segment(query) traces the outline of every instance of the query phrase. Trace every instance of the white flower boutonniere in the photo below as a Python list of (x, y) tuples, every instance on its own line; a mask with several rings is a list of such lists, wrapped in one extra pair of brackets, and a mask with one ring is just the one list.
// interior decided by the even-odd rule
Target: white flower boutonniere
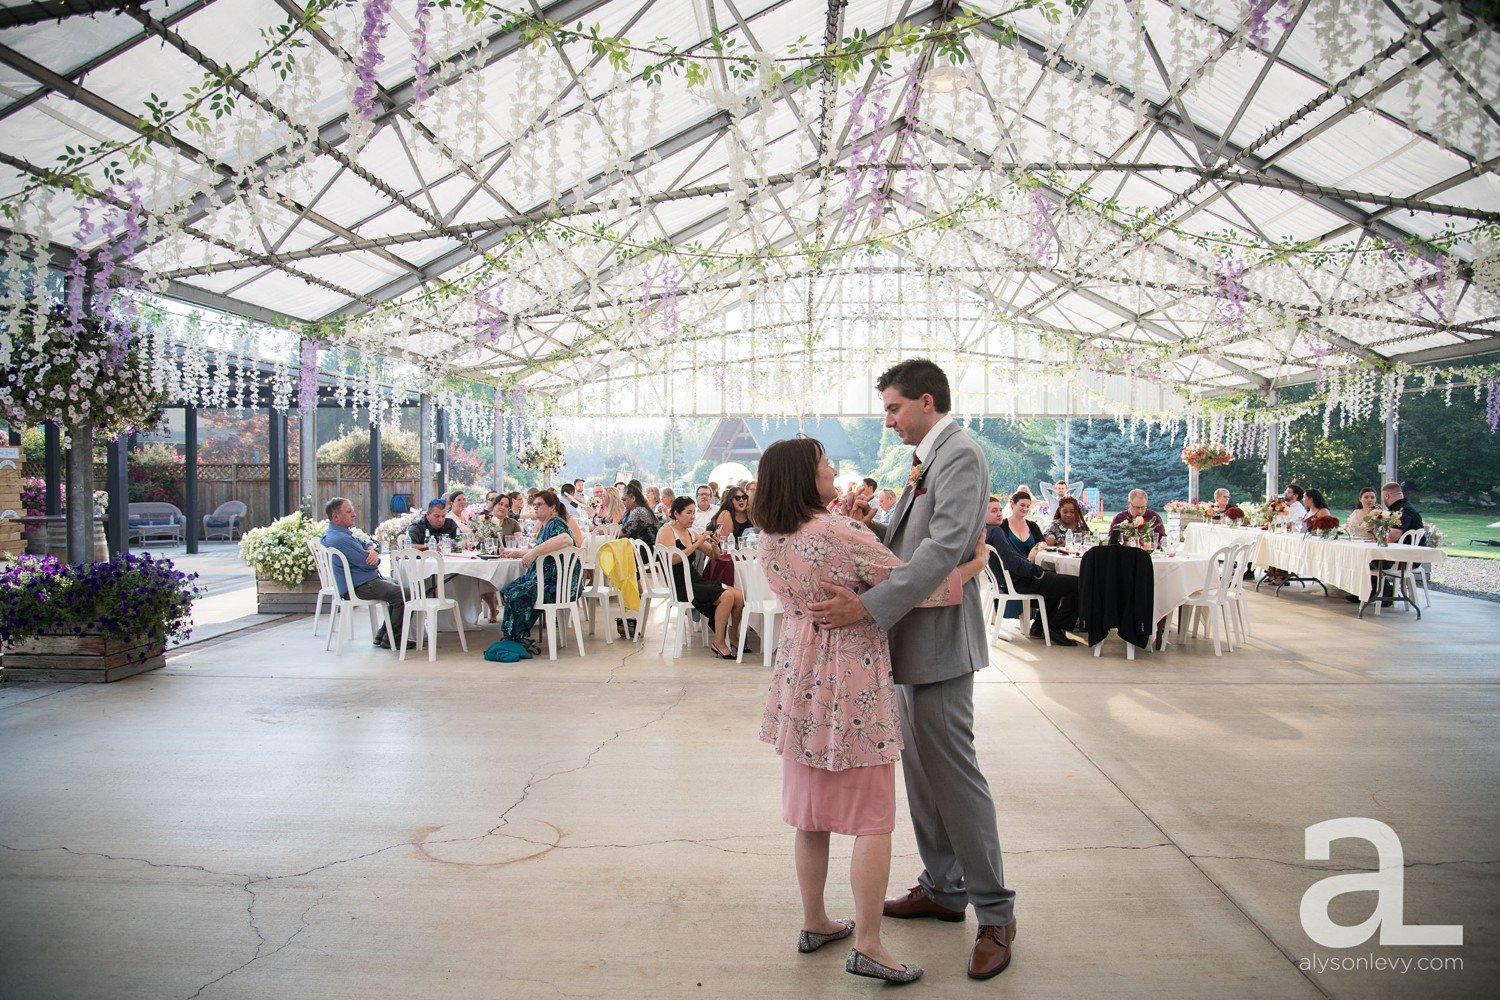
[(908, 485), (911, 487), (919, 487), (926, 471), (925, 463), (913, 467), (909, 475)]

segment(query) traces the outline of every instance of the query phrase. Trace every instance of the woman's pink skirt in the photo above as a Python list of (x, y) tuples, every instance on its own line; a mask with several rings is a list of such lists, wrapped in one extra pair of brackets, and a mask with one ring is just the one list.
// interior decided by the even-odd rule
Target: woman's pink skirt
[(785, 822), (800, 830), (836, 833), (853, 836), (887, 834), (893, 830), (895, 823), (894, 763), (832, 771), (814, 768), (783, 754), (783, 817)]

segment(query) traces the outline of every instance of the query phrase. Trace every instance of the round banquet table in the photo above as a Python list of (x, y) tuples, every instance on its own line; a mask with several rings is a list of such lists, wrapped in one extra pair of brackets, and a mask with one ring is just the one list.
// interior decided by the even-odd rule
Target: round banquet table
[[(445, 584), (445, 595), (456, 600), (466, 628), (490, 625), (484, 615), (484, 606), (481, 600), (481, 593), (489, 588), (497, 591), (523, 574), (523, 564), (520, 558), (485, 558), (463, 554), (450, 554), (443, 557), (444, 577), (452, 577)], [(439, 631), (456, 631), (457, 627), (452, 612), (444, 611), (439, 614), (438, 625)]]
[[(1210, 561), (1209, 555), (1152, 552), (1152, 563), (1154, 583), (1153, 608), (1153, 621), (1160, 622), (1178, 609), (1189, 595), (1203, 588)], [(1082, 557), (1078, 555), (1061, 555), (1049, 552), (1041, 557), (1042, 566), (1066, 575), (1078, 576)]]

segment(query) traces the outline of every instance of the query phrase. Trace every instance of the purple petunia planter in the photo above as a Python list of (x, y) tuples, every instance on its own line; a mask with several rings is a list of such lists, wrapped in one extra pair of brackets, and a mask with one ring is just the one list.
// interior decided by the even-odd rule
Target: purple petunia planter
[(109, 682), (163, 667), (165, 640), (161, 635), (145, 635), (122, 640), (97, 634), (36, 636), (4, 648), (3, 671), (6, 681), (39, 680), (58, 682), (97, 683)]

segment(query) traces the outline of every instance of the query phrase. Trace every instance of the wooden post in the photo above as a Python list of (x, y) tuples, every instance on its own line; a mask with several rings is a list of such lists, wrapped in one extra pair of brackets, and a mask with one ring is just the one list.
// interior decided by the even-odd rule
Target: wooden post
[(70, 445), (67, 454), (67, 478), (68, 488), (66, 492), (67, 536), (67, 555), (69, 563), (76, 565), (93, 561), (93, 534), (94, 522), (92, 496), (93, 488), (93, 427), (86, 425), (76, 425), (69, 428)]

